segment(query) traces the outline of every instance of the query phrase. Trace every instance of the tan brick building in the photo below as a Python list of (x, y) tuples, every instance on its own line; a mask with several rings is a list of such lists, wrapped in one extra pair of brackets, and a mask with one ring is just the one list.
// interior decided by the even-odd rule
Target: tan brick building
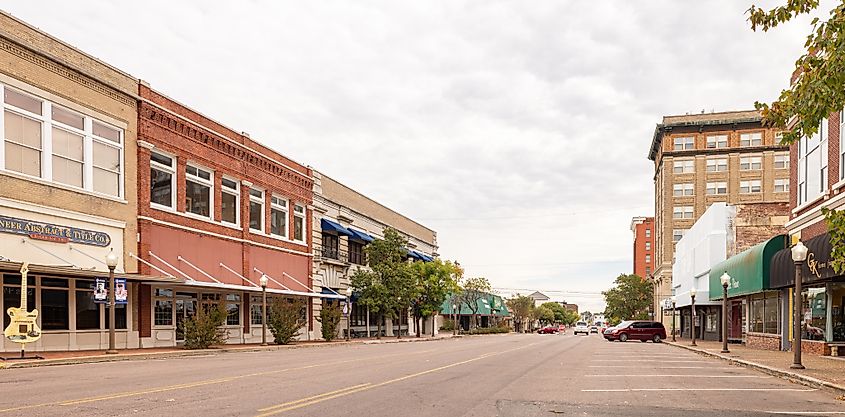
[(780, 203), (789, 201), (789, 147), (780, 145), (775, 131), (762, 126), (759, 111), (736, 111), (729, 112), (689, 115), (667, 116), (656, 126), (648, 158), (654, 162), (655, 207), (654, 298), (654, 311), (658, 313), (662, 301), (672, 296), (672, 269), (674, 245), (713, 202), (725, 202), (732, 204), (755, 203)]

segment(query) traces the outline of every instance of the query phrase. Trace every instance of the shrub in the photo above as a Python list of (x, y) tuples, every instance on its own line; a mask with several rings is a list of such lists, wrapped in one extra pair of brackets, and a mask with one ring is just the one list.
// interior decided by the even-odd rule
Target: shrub
[(454, 320), (448, 319), (444, 319), (442, 326), (441, 325), (440, 330), (447, 331), (453, 331), (455, 328), (455, 324)]
[(222, 305), (218, 305), (206, 311), (202, 308), (198, 310), (196, 315), (187, 319), (184, 323), (185, 340), (184, 347), (188, 349), (206, 349), (213, 345), (217, 345), (224, 344), (228, 336), (228, 331), (220, 328), (225, 322), (227, 314)]
[(494, 327), (480, 327), (470, 330), (467, 334), (475, 335), (476, 334), (489, 334), (508, 333), (510, 332), (510, 328), (503, 326), (496, 326)]
[(274, 337), (276, 344), (288, 344), (295, 340), (299, 335), (299, 331), (305, 322), (302, 313), (305, 306), (301, 301), (292, 299), (276, 299), (272, 304), (269, 314), (268, 325)]
[(320, 313), (321, 331), (323, 339), (327, 341), (333, 341), (337, 336), (337, 332), (341, 317), (341, 312), (339, 307), (336, 303), (331, 305), (324, 305)]

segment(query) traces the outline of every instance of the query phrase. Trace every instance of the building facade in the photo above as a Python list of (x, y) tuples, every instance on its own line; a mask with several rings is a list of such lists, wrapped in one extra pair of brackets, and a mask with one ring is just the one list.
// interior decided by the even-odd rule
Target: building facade
[(730, 204), (755, 203), (780, 203), (789, 201), (790, 192), (789, 179), (790, 155), (789, 148), (779, 144), (777, 132), (762, 125), (759, 111), (737, 111), (732, 112), (674, 116), (665, 116), (655, 129), (648, 157), (654, 162), (655, 209), (654, 232), (653, 278), (655, 286), (653, 310), (658, 314), (662, 302), (672, 296), (672, 265), (676, 244), (712, 203), (721, 202)]
[[(1, 305), (4, 329), (12, 322), (5, 312), (9, 307), (21, 307), (21, 264), (28, 262), (27, 310), (38, 309), (41, 339), (27, 346), (28, 350), (57, 350), (102, 349), (108, 346), (106, 308), (95, 300), (95, 283), (109, 276), (105, 259), (110, 252), (118, 257), (117, 276), (128, 280), (127, 301), (116, 307), (117, 347), (136, 347), (139, 339), (138, 288), (143, 277), (137, 274), (136, 262), (127, 255), (134, 249), (137, 232), (136, 167), (137, 81), (132, 77), (5, 13), (0, 11), (0, 93), (3, 116), (0, 120), (0, 246), (0, 276), (3, 293)], [(20, 351), (19, 344), (0, 337), (0, 351)]]
[(653, 272), (654, 256), (654, 217), (633, 217), (631, 224), (631, 230), (634, 236), (633, 247), (633, 273), (643, 278), (649, 278)]
[[(348, 319), (351, 337), (366, 337), (375, 336), (379, 329), (378, 322), (380, 318), (355, 303), (355, 294), (349, 293), (351, 275), (359, 268), (368, 268), (364, 248), (375, 239), (382, 238), (385, 228), (392, 227), (408, 239), (408, 260), (427, 262), (438, 256), (436, 232), (381, 204), (318, 171), (312, 171), (314, 180), (313, 193), (314, 197), (312, 222), (313, 258), (313, 291), (325, 294), (344, 295), (349, 294), (352, 301), (348, 315), (343, 316), (339, 329), (339, 336), (345, 336)], [(412, 335), (417, 333), (430, 334), (439, 330), (439, 322), (432, 324), (432, 318), (420, 323), (414, 323), (404, 316), (400, 323), (385, 317), (381, 327), (384, 336), (392, 336), (399, 332)], [(311, 300), (314, 314), (313, 329), (313, 339), (321, 338), (321, 324), (317, 319), (323, 306), (336, 302), (329, 298)]]

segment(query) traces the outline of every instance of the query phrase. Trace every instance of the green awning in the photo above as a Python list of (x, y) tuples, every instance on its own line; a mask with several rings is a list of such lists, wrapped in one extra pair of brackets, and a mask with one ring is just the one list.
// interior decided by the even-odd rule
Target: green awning
[(732, 297), (757, 293), (766, 290), (770, 290), (770, 268), (771, 260), (775, 253), (787, 246), (787, 235), (779, 235), (764, 242), (758, 244), (713, 266), (709, 275), (709, 293), (711, 301), (721, 300), (723, 291), (721, 277), (726, 271), (731, 278), (728, 288), (728, 298)]
[[(503, 299), (499, 296), (491, 294), (486, 294), (488, 295), (478, 300), (477, 314), (482, 315), (495, 315), (505, 317), (510, 315)], [(441, 306), (440, 312), (445, 315), (452, 314), (452, 297), (450, 294)], [(473, 313), (468, 305), (461, 305), (461, 307), (457, 313), (461, 315), (472, 315)]]

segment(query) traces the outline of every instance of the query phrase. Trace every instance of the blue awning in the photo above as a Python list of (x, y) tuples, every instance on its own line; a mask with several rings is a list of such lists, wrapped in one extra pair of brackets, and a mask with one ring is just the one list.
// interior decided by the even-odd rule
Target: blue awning
[(421, 259), (425, 262), (433, 262), (434, 260), (435, 259), (427, 255), (420, 253), (420, 256), (424, 259)]
[(426, 261), (426, 256), (414, 250), (410, 250), (408, 254), (412, 257), (410, 258), (421, 261)]
[(325, 231), (331, 231), (336, 232), (341, 235), (352, 236), (352, 233), (346, 228), (337, 223), (330, 220), (325, 219), (321, 219), (321, 229)]
[(351, 238), (363, 241), (367, 243), (371, 242), (375, 239), (373, 237), (366, 233), (355, 230), (350, 228), (351, 229), (348, 229), (351, 233), (350, 239)]
[(321, 287), (321, 294), (336, 296), (340, 295), (342, 296), (345, 295), (339, 292), (341, 291), (333, 291), (331, 288), (327, 287)]

